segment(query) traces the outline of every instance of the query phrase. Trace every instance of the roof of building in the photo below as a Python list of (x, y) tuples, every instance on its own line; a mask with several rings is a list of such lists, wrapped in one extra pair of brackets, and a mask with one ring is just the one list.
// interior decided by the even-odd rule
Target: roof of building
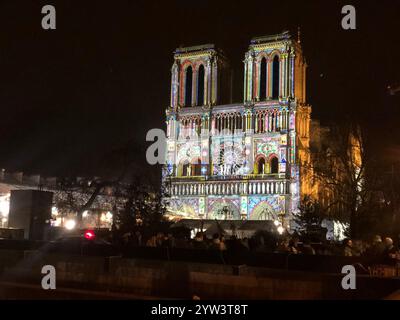
[(189, 53), (201, 51), (215, 50), (215, 45), (213, 44), (205, 44), (201, 45), (186, 47), (181, 47), (177, 48), (174, 52), (176, 54)]
[(251, 39), (251, 44), (257, 44), (271, 42), (286, 40), (287, 40), (291, 39), (291, 35), (289, 31), (285, 31), (283, 32), (278, 34), (272, 35), (267, 35), (263, 36), (255, 37)]

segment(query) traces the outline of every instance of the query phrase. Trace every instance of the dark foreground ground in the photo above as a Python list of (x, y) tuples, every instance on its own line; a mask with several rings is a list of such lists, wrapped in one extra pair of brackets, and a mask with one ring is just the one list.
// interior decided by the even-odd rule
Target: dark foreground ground
[[(163, 259), (154, 250), (146, 251), (147, 258), (138, 254), (131, 257), (74, 255), (50, 253), (33, 250), (14, 250), (0, 249), (0, 299), (192, 299), (194, 295), (204, 299), (321, 299), (385, 299), (394, 294), (400, 287), (400, 277), (377, 277), (359, 273), (356, 277), (356, 290), (343, 290), (341, 283), (344, 276), (340, 271), (343, 264), (352, 264), (353, 260), (338, 257), (294, 256), (274, 254), (259, 254), (258, 265), (234, 264), (233, 258), (217, 256), (219, 262), (206, 261), (200, 262), (201, 258), (208, 260), (205, 252), (199, 251), (192, 252), (192, 256), (198, 256), (197, 261), (189, 261), (190, 255), (185, 262), (183, 253), (169, 252), (167, 258)], [(56, 290), (41, 290), (41, 270), (44, 265), (53, 265), (56, 270)]]
[(43, 290), (41, 286), (36, 284), (21, 283), (15, 282), (0, 282), (0, 300), (32, 300), (30, 299), (51, 300), (55, 299), (58, 300), (129, 300), (133, 299), (138, 300), (146, 300), (155, 299), (159, 300), (161, 298), (155, 296), (151, 297), (128, 293), (122, 293), (105, 291), (95, 290), (86, 290), (75, 288), (57, 287), (56, 290)]

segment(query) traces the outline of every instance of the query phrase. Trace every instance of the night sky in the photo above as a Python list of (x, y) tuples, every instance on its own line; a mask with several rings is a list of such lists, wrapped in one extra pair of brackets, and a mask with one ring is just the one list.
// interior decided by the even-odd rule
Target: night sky
[[(146, 147), (145, 136), (150, 128), (163, 128), (165, 112), (169, 102), (170, 72), (173, 61), (173, 51), (176, 47), (212, 43), (223, 49), (230, 60), (234, 73), (234, 101), (242, 101), (243, 87), (243, 58), (252, 37), (301, 28), (303, 48), (308, 62), (307, 97), (313, 108), (312, 116), (326, 123), (338, 121), (356, 115), (368, 135), (368, 143), (371, 150), (378, 155), (400, 160), (400, 125), (400, 93), (396, 96), (388, 95), (387, 86), (400, 81), (400, 1), (364, 1), (360, 2), (316, 1), (187, 1), (60, 1), (0, 0), (0, 166), (10, 171), (21, 171), (46, 175), (102, 175), (104, 157), (115, 149), (125, 145), (129, 141), (138, 151)], [(357, 30), (346, 31), (341, 28), (341, 7), (346, 4), (353, 4), (357, 11)], [(55, 5), (57, 12), (57, 30), (43, 30), (41, 26), (41, 7), (46, 4)], [(152, 170), (144, 164), (144, 152), (137, 152), (137, 164), (142, 174)]]

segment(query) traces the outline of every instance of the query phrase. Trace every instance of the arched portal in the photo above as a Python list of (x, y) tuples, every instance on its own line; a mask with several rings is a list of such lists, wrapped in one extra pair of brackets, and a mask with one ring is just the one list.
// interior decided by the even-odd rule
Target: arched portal
[(207, 217), (208, 219), (227, 220), (240, 220), (240, 209), (231, 201), (227, 199), (221, 199), (220, 201), (216, 201), (209, 209), (209, 212)]
[(268, 220), (273, 221), (278, 219), (278, 214), (274, 210), (272, 206), (267, 202), (269, 201), (262, 201), (257, 205), (256, 205), (250, 214), (250, 220)]

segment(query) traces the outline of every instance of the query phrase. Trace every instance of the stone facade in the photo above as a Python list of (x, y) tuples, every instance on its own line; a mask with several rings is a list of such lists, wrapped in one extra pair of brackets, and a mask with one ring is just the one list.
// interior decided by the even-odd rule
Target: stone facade
[(170, 106), (166, 109), (167, 141), (167, 162), (164, 178), (170, 195), (168, 199), (170, 214), (189, 218), (216, 219), (228, 219), (277, 220), (289, 225), (291, 213), (298, 209), (300, 198), (310, 190), (307, 166), (310, 160), (309, 145), (309, 128), (311, 108), (305, 102), (306, 65), (299, 40), (294, 40), (287, 31), (281, 34), (252, 39), (244, 60), (244, 98), (242, 103), (230, 103), (230, 80), (229, 64), (223, 53), (211, 45), (183, 48), (177, 48), (172, 69)]

